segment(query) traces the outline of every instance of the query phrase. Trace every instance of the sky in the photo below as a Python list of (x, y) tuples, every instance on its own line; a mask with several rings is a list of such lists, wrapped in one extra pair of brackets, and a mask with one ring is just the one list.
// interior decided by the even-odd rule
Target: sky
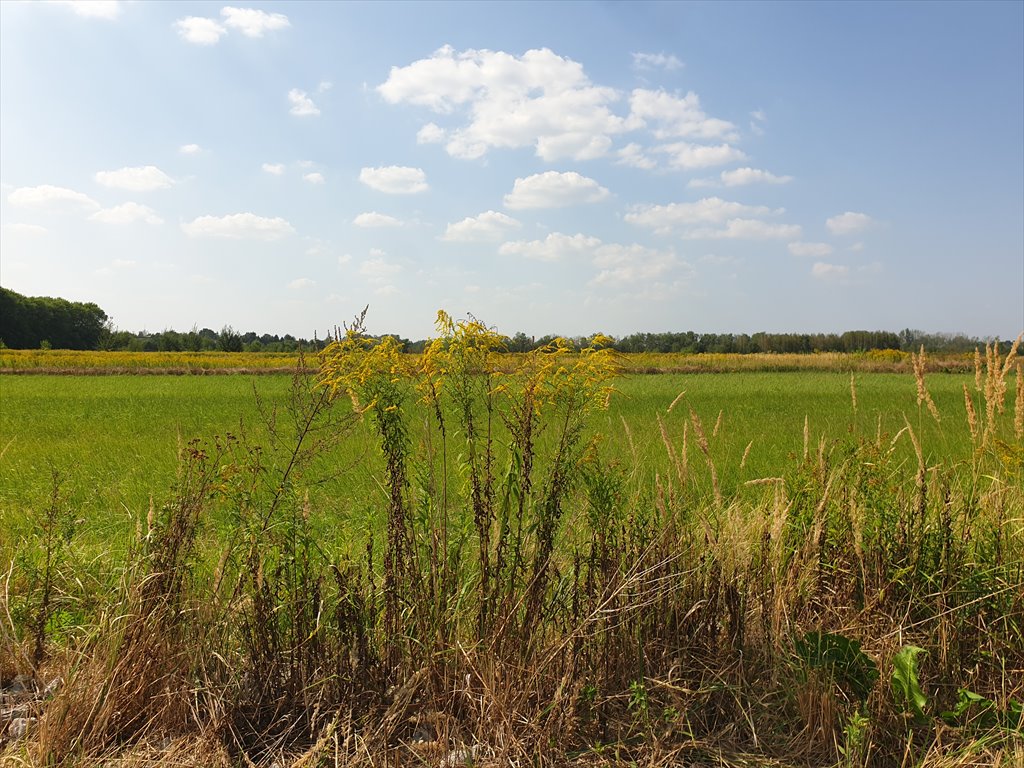
[(431, 336), (437, 310), (477, 318), (505, 333), (584, 335), (672, 331), (731, 333), (915, 329), (1011, 339), (1024, 329), (1024, 2), (673, 3), (614, 2), (402, 3), (17, 2), (0, 1), (0, 284), (21, 294), (97, 302), (120, 329), (155, 331), (196, 327), (322, 337), (369, 305), (368, 328), (416, 339)]

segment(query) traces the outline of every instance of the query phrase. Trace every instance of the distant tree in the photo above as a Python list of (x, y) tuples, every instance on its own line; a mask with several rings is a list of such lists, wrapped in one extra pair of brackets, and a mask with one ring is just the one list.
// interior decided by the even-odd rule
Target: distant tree
[(242, 336), (235, 331), (230, 325), (225, 325), (218, 336), (218, 345), (221, 351), (230, 352), (239, 352), (243, 351), (244, 347)]
[(98, 349), (105, 336), (110, 333), (109, 318), (99, 306), (93, 303), (72, 302), (61, 298), (41, 297), (27, 297), (0, 286), (0, 337), (9, 348), (38, 348), (43, 340), (47, 340), (53, 348), (82, 350)]

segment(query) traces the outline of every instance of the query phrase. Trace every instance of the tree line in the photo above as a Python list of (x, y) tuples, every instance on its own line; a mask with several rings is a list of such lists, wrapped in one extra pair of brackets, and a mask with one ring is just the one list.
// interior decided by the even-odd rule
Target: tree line
[[(185, 333), (167, 329), (159, 332), (115, 330), (107, 314), (96, 303), (83, 303), (48, 297), (27, 297), (0, 286), (0, 345), (15, 349), (55, 348), (72, 350), (275, 352), (316, 351), (328, 344), (336, 330), (310, 339), (250, 331), (243, 333), (226, 324), (220, 331), (194, 327)], [(613, 347), (619, 352), (706, 353), (740, 354), (766, 353), (862, 352), (872, 350), (916, 351), (922, 346), (931, 353), (953, 353), (970, 352), (986, 341), (961, 334), (941, 334), (905, 329), (899, 332), (855, 330), (838, 334), (774, 333), (734, 334), (682, 332), (636, 333), (615, 339)], [(508, 352), (526, 352), (543, 346), (556, 339), (555, 334), (536, 337), (520, 332), (505, 339)], [(405, 352), (422, 352), (427, 340), (412, 340), (393, 335)], [(591, 337), (576, 337), (571, 340), (579, 347), (587, 346)]]

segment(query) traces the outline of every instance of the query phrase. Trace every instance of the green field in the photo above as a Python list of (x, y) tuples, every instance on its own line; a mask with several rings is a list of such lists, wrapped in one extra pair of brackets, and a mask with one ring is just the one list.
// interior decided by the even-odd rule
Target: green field
[[(258, 396), (266, 409), (286, 403), (290, 376), (38, 376), (0, 377), (0, 531), (15, 535), (28, 510), (46, 505), (55, 470), (61, 478), (62, 494), (83, 522), (83, 537), (109, 543), (111, 536), (134, 531), (134, 521), (146, 514), (152, 497), (160, 504), (174, 482), (180, 448), (191, 439), (243, 433), (256, 440), (266, 439), (265, 425), (257, 407)], [(944, 419), (940, 425), (918, 407), (912, 375), (868, 373), (856, 375), (857, 413), (853, 413), (849, 374), (815, 372), (751, 373), (630, 375), (617, 380), (609, 409), (594, 416), (591, 429), (603, 436), (599, 446), (603, 456), (627, 466), (649, 484), (669, 472), (669, 459), (658, 425), (659, 413), (672, 440), (680, 443), (691, 405), (708, 432), (712, 456), (726, 494), (748, 480), (782, 474), (803, 456), (805, 418), (813, 452), (824, 435), (829, 447), (854, 433), (893, 435), (905, 426), (904, 417), (920, 432), (928, 466), (961, 462), (971, 454), (961, 387), (974, 378), (957, 374), (932, 374), (927, 383)], [(318, 491), (332, 509), (347, 510), (374, 490), (370, 472), (377, 460), (368, 424), (352, 431), (321, 465), (322, 476), (345, 471)], [(704, 460), (692, 442), (688, 443), (698, 489), (708, 491)], [(670, 414), (665, 411), (681, 391), (686, 393)], [(903, 451), (909, 461), (913, 456), (909, 440)], [(751, 447), (744, 467), (739, 467), (748, 443)], [(711, 436), (721, 412), (718, 434)]]
[(102, 765), (107, 757), (146, 749), (157, 737), (208, 766), (433, 764), (414, 750), (412, 722), (444, 723), (446, 743), (480, 746), (484, 765), (643, 765), (1010, 766), (1024, 758), (1024, 400), (1020, 368), (991, 358), (978, 373), (911, 373), (821, 371), (633, 374), (612, 378), (603, 352), (523, 356), (520, 371), (487, 368), (477, 329), (466, 324), (412, 365), (385, 343), (349, 336), (321, 371), (339, 386), (331, 401), (310, 375), (0, 375), (0, 676), (0, 687), (19, 673), (67, 681), (51, 702), (34, 701), (41, 723), (30, 740), (5, 745), (0, 721), (0, 759), (28, 765)]

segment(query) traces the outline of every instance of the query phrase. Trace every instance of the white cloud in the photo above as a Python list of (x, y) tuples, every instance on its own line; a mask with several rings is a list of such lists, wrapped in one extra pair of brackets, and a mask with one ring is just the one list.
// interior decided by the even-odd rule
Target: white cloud
[(179, 149), (179, 153), (185, 155), (191, 155), (198, 154), (203, 150), (198, 144), (192, 143), (183, 145)]
[(608, 189), (599, 185), (595, 180), (573, 172), (560, 173), (553, 170), (523, 178), (517, 178), (514, 183), (513, 191), (504, 197), (504, 205), (511, 209), (557, 208), (580, 204), (601, 202), (610, 196)]
[(748, 167), (744, 167), (735, 170), (723, 171), (720, 175), (721, 179), (725, 186), (730, 187), (761, 183), (779, 185), (791, 182), (794, 178), (788, 175), (778, 176), (767, 171)]
[(631, 116), (645, 125), (654, 125), (651, 129), (657, 139), (679, 138), (736, 140), (737, 134), (735, 126), (728, 121), (708, 117), (701, 107), (699, 97), (692, 91), (681, 97), (661, 90), (635, 89), (630, 96)]
[(673, 251), (656, 250), (637, 244), (602, 243), (599, 238), (578, 234), (572, 236), (557, 232), (549, 235), (543, 240), (506, 242), (500, 247), (499, 254), (506, 256), (520, 256), (528, 259), (546, 261), (556, 261), (568, 258), (587, 261), (599, 270), (591, 281), (591, 285), (609, 284), (614, 285), (643, 281), (647, 282), (654, 281), (679, 263)]
[(67, 188), (50, 185), (40, 185), (35, 187), (23, 187), (13, 190), (8, 196), (8, 200), (12, 205), (21, 206), (44, 207), (67, 206), (78, 206), (97, 210), (101, 206), (94, 200), (85, 194)]
[(322, 173), (316, 172), (312, 172), (303, 175), (303, 179), (309, 183), (317, 185), (321, 185), (325, 183), (325, 178)]
[(701, 188), (719, 186), (733, 187), (759, 183), (779, 185), (788, 183), (793, 180), (793, 176), (779, 176), (763, 170), (747, 167), (721, 172), (719, 179), (693, 179), (688, 183), (688, 187), (695, 188)]
[(317, 284), (311, 279), (303, 277), (304, 278), (298, 278), (288, 283), (288, 288), (292, 290), (300, 290), (313, 287)]
[(293, 87), (288, 94), (288, 99), (292, 106), (289, 111), (292, 115), (305, 117), (310, 116), (320, 116), (320, 110), (319, 109), (305, 91)]
[(439, 143), (443, 141), (446, 135), (444, 129), (432, 122), (422, 126), (416, 135), (417, 144), (428, 144)]
[(262, 170), (273, 175), (283, 175), (285, 171), (285, 165), (281, 163), (263, 163), (261, 167)]
[(363, 228), (398, 227), (404, 226), (398, 218), (376, 212), (365, 212), (356, 216), (352, 223), (356, 226)]
[(219, 217), (213, 216), (203, 216), (181, 226), (182, 230), (191, 237), (214, 237), (236, 239), (276, 240), (291, 234), (295, 231), (288, 221), (280, 217), (268, 218), (246, 212)]
[(653, 281), (673, 268), (678, 263), (673, 251), (661, 251), (645, 247), (636, 243), (627, 245), (617, 244), (601, 245), (594, 254), (593, 263), (600, 270), (590, 283), (617, 285), (624, 283)]
[(592, 256), (594, 252), (601, 244), (600, 239), (581, 234), (569, 235), (556, 232), (549, 234), (544, 240), (524, 241), (512, 241), (504, 243), (499, 249), (500, 254), (506, 256), (521, 256), (529, 259), (545, 261), (555, 261), (569, 257)]
[(163, 220), (150, 207), (133, 202), (129, 202), (109, 208), (102, 209), (92, 214), (89, 218), (96, 221), (112, 224), (128, 224), (138, 222), (142, 222), (153, 225), (163, 224)]
[(848, 250), (852, 252), (862, 252), (865, 246), (863, 242), (856, 242), (849, 246)]
[(396, 166), (387, 166), (372, 168), (367, 167), (361, 169), (359, 180), (366, 185), (375, 190), (389, 194), (415, 194), (427, 191), (429, 188), (424, 171), (419, 168)]
[(609, 106), (621, 97), (615, 89), (593, 85), (578, 62), (558, 56), (549, 49), (529, 50), (521, 56), (490, 50), (467, 50), (459, 53), (447, 45), (428, 57), (404, 67), (392, 67), (388, 79), (376, 89), (385, 101), (392, 104), (406, 103), (426, 107), (439, 114), (465, 113), (467, 121), (448, 135), (447, 153), (458, 158), (479, 158), (493, 148), (534, 147), (536, 155), (549, 161), (565, 157), (588, 159), (605, 155), (611, 145), (611, 136), (631, 129), (626, 119), (614, 114)]
[(767, 121), (766, 113), (762, 110), (757, 110), (750, 112), (751, 117), (757, 121), (762, 123)]
[(668, 155), (668, 161), (670, 166), (675, 169), (688, 170), (721, 165), (746, 159), (745, 153), (729, 144), (711, 145), (703, 145), (686, 142), (676, 142), (653, 147), (652, 151)]
[(260, 10), (246, 8), (224, 7), (221, 11), (226, 26), (239, 31), (244, 35), (251, 38), (262, 38), (265, 32), (289, 27), (290, 23), (286, 15), (278, 13), (268, 13)]
[(191, 16), (176, 20), (174, 24), (180, 37), (187, 42), (198, 45), (215, 45), (223, 35), (227, 33), (227, 29), (214, 19), (202, 17)]
[(4, 223), (2, 226), (3, 230), (18, 235), (34, 237), (47, 234), (48, 230), (44, 227), (39, 225), (26, 223)]
[(459, 222), (449, 224), (441, 240), (453, 242), (474, 242), (499, 240), (506, 236), (509, 231), (521, 227), (520, 222), (502, 213), (489, 210), (475, 217), (468, 217)]
[(842, 265), (838, 265), (822, 262), (817, 262), (811, 267), (811, 272), (814, 277), (821, 280), (842, 281), (848, 277), (849, 273), (849, 267)]
[(383, 297), (394, 295), (399, 292), (396, 286), (389, 284), (378, 287), (374, 290), (374, 294)]
[(724, 229), (700, 228), (688, 231), (683, 234), (684, 239), (748, 239), (752, 240), (791, 239), (799, 238), (802, 233), (802, 229), (799, 225), (773, 224), (754, 219), (738, 219), (728, 220)]
[(646, 70), (661, 69), (670, 71), (680, 69), (684, 66), (683, 62), (674, 55), (662, 53), (653, 54), (647, 53), (634, 52), (632, 55), (634, 68), (640, 70)]
[(626, 222), (652, 229), (659, 234), (667, 234), (680, 227), (685, 227), (697, 224), (716, 224), (740, 217), (775, 215), (783, 213), (783, 209), (771, 209), (765, 206), (752, 206), (736, 202), (727, 201), (717, 197), (710, 197), (691, 203), (672, 203), (667, 205), (637, 206), (624, 216)]
[(815, 242), (792, 242), (787, 245), (790, 253), (796, 256), (822, 257), (830, 255), (833, 251), (833, 247), (827, 243)]
[(80, 16), (90, 18), (99, 18), (113, 20), (119, 16), (123, 6), (119, 0), (56, 0), (56, 4), (69, 8)]
[(133, 191), (149, 191), (171, 187), (175, 181), (156, 166), (149, 165), (141, 167), (127, 167), (114, 171), (100, 171), (95, 174), (95, 180), (103, 186)]
[(324, 80), (319, 83), (317, 89), (317, 93), (325, 93), (333, 88), (333, 82)]
[(873, 223), (871, 217), (863, 213), (853, 212), (848, 211), (844, 213), (827, 219), (826, 225), (832, 234), (841, 235), (851, 234), (862, 231)]
[(360, 274), (367, 278), (369, 282), (378, 284), (387, 282), (391, 278), (402, 271), (401, 265), (388, 262), (384, 257), (383, 252), (373, 248), (370, 252), (373, 257), (363, 261), (360, 265)]
[(619, 158), (617, 164), (649, 170), (655, 168), (657, 164), (655, 160), (645, 154), (643, 147), (637, 143), (630, 143), (618, 150), (616, 154)]

